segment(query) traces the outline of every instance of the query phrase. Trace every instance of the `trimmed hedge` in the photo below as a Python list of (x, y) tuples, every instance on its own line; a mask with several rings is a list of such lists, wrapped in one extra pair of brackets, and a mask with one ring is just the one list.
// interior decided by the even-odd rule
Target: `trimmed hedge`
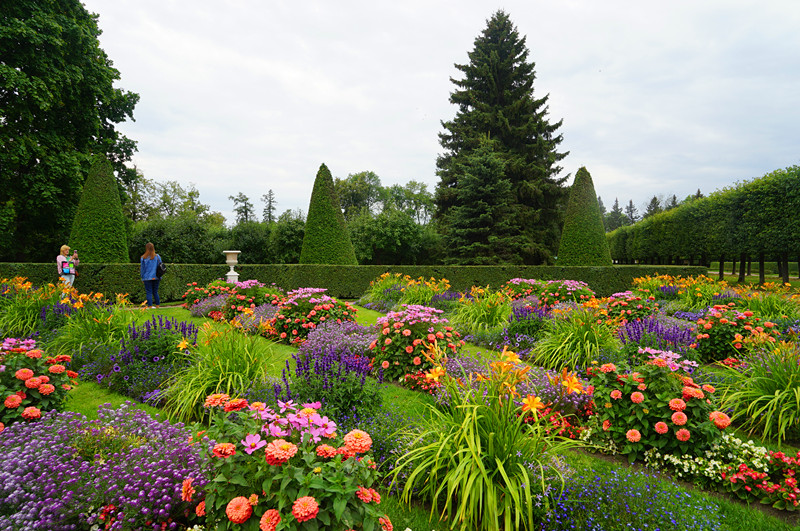
[(605, 234), (602, 215), (591, 176), (585, 167), (581, 167), (577, 173), (570, 192), (556, 264), (562, 266), (612, 266), (612, 261), (608, 243)]
[[(694, 276), (707, 273), (707, 268), (686, 266), (621, 266), (599, 267), (521, 266), (384, 266), (380, 265), (350, 266), (295, 264), (289, 265), (272, 264), (268, 265), (236, 265), (240, 280), (256, 279), (267, 284), (274, 283), (282, 288), (317, 287), (327, 288), (331, 296), (347, 299), (358, 299), (366, 290), (370, 282), (385, 272), (428, 278), (447, 278), (453, 290), (466, 290), (473, 286), (499, 286), (512, 278), (543, 279), (569, 279), (585, 281), (599, 296), (607, 296), (630, 288), (634, 278), (660, 273), (673, 275)], [(139, 278), (139, 264), (81, 264), (75, 286), (80, 292), (99, 291), (109, 297), (116, 293), (129, 293), (131, 302), (140, 303), (145, 297), (143, 285)], [(222, 265), (168, 264), (168, 271), (162, 279), (159, 292), (163, 301), (180, 301), (188, 283), (195, 282), (200, 285), (225, 276), (229, 267)], [(55, 264), (0, 263), (0, 278), (26, 276), (36, 285), (57, 281)]]

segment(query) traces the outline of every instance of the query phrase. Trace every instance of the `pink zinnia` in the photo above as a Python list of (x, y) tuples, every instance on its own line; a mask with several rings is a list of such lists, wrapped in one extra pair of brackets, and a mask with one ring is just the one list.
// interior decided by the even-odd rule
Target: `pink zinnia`
[(629, 441), (632, 442), (636, 442), (640, 441), (641, 437), (641, 435), (639, 431), (635, 429), (631, 429), (626, 432), (626, 436)]
[(316, 450), (317, 455), (324, 458), (331, 458), (336, 456), (337, 452), (335, 448), (331, 446), (326, 444), (322, 444), (317, 447)]
[(216, 393), (208, 396), (205, 401), (204, 407), (216, 407), (224, 405), (230, 398), (229, 394), (220, 393)]
[(611, 427), (611, 423), (609, 419), (603, 421), (602, 427), (604, 431), (608, 431)]
[(676, 434), (677, 439), (684, 442), (690, 439), (690, 433), (688, 429), (683, 428), (679, 430), (678, 430)]
[(319, 506), (314, 497), (308, 496), (297, 499), (293, 504), (292, 509), (292, 513), (299, 522), (310, 520), (316, 517), (319, 511)]
[(632, 402), (636, 403), (637, 404), (641, 403), (644, 399), (644, 395), (640, 392), (636, 391), (636, 392), (632, 393), (630, 399), (631, 397)]
[(30, 389), (38, 389), (42, 384), (42, 382), (40, 378), (36, 377), (28, 378), (25, 382), (25, 386)]
[(55, 387), (51, 384), (43, 384), (39, 387), (38, 391), (43, 395), (48, 395), (54, 392), (55, 391)]
[(608, 363), (601, 365), (600, 370), (601, 372), (606, 373), (616, 371), (616, 366), (612, 363)]
[(22, 368), (24, 369), (20, 369), (15, 372), (15, 377), (20, 380), (24, 381), (29, 379), (33, 377), (35, 373), (31, 370), (27, 368)]
[(388, 516), (384, 516), (379, 518), (379, 523), (382, 529), (382, 531), (393, 531), (393, 526)]
[(660, 434), (664, 434), (668, 432), (669, 429), (667, 424), (665, 422), (661, 421), (655, 424), (655, 431)]
[(252, 514), (252, 507), (246, 497), (242, 496), (239, 496), (232, 499), (228, 504), (226, 508), (226, 514), (231, 522), (238, 524), (243, 523), (249, 519)]
[(41, 412), (38, 408), (34, 407), (26, 407), (22, 413), (22, 417), (27, 420), (31, 420), (36, 419), (41, 417)]
[(688, 419), (685, 413), (679, 411), (673, 413), (671, 417), (672, 422), (676, 425), (681, 426), (685, 425)]
[(282, 439), (276, 439), (267, 445), (265, 452), (266, 460), (269, 464), (277, 466), (281, 465), (287, 461), (296, 454), (298, 450), (297, 446)]
[(686, 408), (686, 404), (683, 400), (679, 398), (674, 398), (676, 399), (671, 399), (669, 402), (669, 407), (674, 411), (678, 412), (682, 411)]
[(372, 441), (369, 434), (361, 430), (353, 430), (345, 435), (343, 440), (346, 446), (354, 452), (357, 453), (363, 453), (369, 451), (371, 447)]
[(731, 421), (730, 417), (726, 414), (719, 411), (715, 411), (710, 414), (710, 419), (718, 429), (725, 429), (730, 425)]
[(66, 367), (62, 365), (58, 364), (49, 367), (49, 372), (53, 374), (60, 374), (65, 372), (66, 371)]
[(370, 503), (372, 500), (372, 495), (369, 489), (359, 485), (356, 494), (361, 501), (365, 503)]
[(614, 390), (610, 393), (610, 397), (613, 399), (620, 399), (622, 396), (622, 394), (620, 390)]
[(22, 402), (22, 398), (15, 394), (7, 397), (4, 402), (4, 406), (7, 408), (12, 409), (16, 408), (20, 406)]
[(230, 443), (220, 443), (216, 444), (212, 450), (212, 452), (216, 457), (223, 458), (227, 458), (236, 454), (235, 446)]
[(280, 513), (275, 509), (268, 509), (263, 515), (260, 521), (260, 531), (275, 531), (276, 527), (281, 521)]

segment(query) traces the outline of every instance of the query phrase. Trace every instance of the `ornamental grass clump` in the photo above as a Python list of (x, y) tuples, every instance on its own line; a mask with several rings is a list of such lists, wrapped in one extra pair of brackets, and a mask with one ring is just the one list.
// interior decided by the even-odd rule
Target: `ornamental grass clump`
[(70, 389), (77, 384), (78, 374), (69, 369), (71, 358), (66, 355), (50, 356), (45, 352), (36, 348), (36, 343), (33, 339), (22, 340), (11, 338), (5, 338), (0, 351), (0, 424), (0, 430), (17, 422), (31, 422), (40, 418), (44, 412), (62, 410)]
[(432, 369), (432, 363), (425, 355), (431, 344), (441, 343), (453, 355), (463, 344), (459, 334), (448, 324), (448, 320), (440, 316), (443, 312), (434, 308), (412, 305), (402, 305), (402, 311), (392, 312), (377, 319), (380, 332), (377, 339), (370, 344), (373, 367), (377, 369), (383, 369), (383, 378), (388, 381), (398, 381), (407, 374)]
[(488, 286), (486, 288), (472, 287), (470, 291), (470, 297), (462, 297), (461, 303), (453, 308), (449, 314), (450, 324), (462, 334), (473, 334), (480, 332), (502, 331), (512, 313), (511, 299), (502, 292), (490, 290)]
[(561, 490), (561, 477), (551, 458), (576, 443), (548, 435), (538, 411), (545, 406), (534, 396), (525, 397), (521, 408), (513, 400), (517, 386), (531, 368), (521, 366), (514, 352), (504, 351), (499, 360), (491, 362), (488, 376), (478, 378), (477, 388), (459, 382), (456, 376), (449, 376), (439, 364), (428, 373), (429, 380), (444, 380), (449, 396), (449, 406), (439, 408), (431, 405), (420, 425), (402, 431), (400, 436), (417, 442), (399, 459), (392, 474), (393, 482), (408, 474), (401, 498), (407, 503), (414, 494), (431, 504), (431, 515), (451, 521), (451, 528), (464, 530), (537, 529), (538, 523), (550, 506), (550, 497)]
[(339, 439), (335, 422), (319, 413), (319, 402), (297, 405), (293, 402), (278, 402), (278, 412), (260, 403), (249, 404), (245, 399), (231, 399), (227, 394), (214, 394), (206, 397), (205, 406), (210, 411), (211, 425), (195, 437), (212, 465), (212, 480), (205, 486), (202, 515), (206, 526), (217, 530), (260, 529), (274, 530), (343, 529), (378, 529), (380, 519), (388, 519), (379, 507), (381, 496), (375, 488), (377, 481), (376, 465), (368, 453), (372, 444), (371, 435), (361, 430), (352, 430)]
[(275, 318), (274, 329), (275, 336), (282, 342), (289, 344), (301, 344), (312, 330), (323, 322), (336, 322), (355, 321), (357, 309), (348, 302), (341, 302), (323, 293), (328, 290), (321, 288), (299, 288), (299, 289), (288, 292), (285, 298), (281, 299)]
[(719, 410), (714, 402), (715, 387), (707, 384), (702, 386), (680, 371), (672, 371), (664, 358), (656, 358), (643, 365), (630, 369), (610, 363), (592, 366), (587, 370), (594, 388), (595, 411), (588, 436), (589, 441), (602, 447), (625, 455), (630, 462), (641, 459), (647, 449), (656, 448), (662, 453), (699, 455), (719, 439), (721, 432), (729, 426), (731, 421), (727, 414)]
[(572, 369), (586, 367), (594, 360), (609, 352), (617, 352), (621, 346), (614, 327), (602, 319), (593, 308), (578, 307), (573, 309), (567, 308), (553, 312), (553, 318), (547, 320), (543, 336), (530, 351), (530, 362), (548, 369), (560, 370), (564, 368)]
[(388, 312), (395, 308), (399, 303), (402, 296), (402, 291), (411, 278), (397, 273), (392, 274), (387, 272), (377, 278), (371, 281), (367, 290), (358, 301), (358, 305), (384, 313)]
[(42, 320), (41, 316), (43, 308), (57, 304), (61, 297), (71, 293), (71, 289), (64, 285), (48, 284), (36, 289), (26, 277), (15, 277), (11, 279), (4, 278), (0, 283), (0, 321), (0, 331), (7, 336), (28, 337), (36, 331)]
[(787, 440), (800, 441), (800, 347), (798, 343), (781, 341), (776, 343), (766, 342), (743, 359), (744, 363), (732, 366), (721, 364), (727, 378), (723, 392), (722, 403), (733, 411), (733, 419), (741, 424), (743, 428), (766, 439), (777, 439), (779, 444)]
[(432, 277), (426, 280), (422, 277), (415, 279), (405, 276), (401, 297), (398, 302), (398, 306), (407, 305), (415, 305), (430, 306), (434, 296), (445, 292), (449, 290), (450, 284), (446, 278), (438, 279)]
[[(97, 421), (89, 421), (80, 414), (51, 412), (35, 423), (18, 423), (0, 433), (0, 501), (0, 529), (44, 529), (55, 531), (82, 529), (139, 530), (191, 525), (198, 500), (195, 491), (202, 491), (206, 482), (207, 462), (187, 440), (189, 434), (183, 426), (158, 421), (127, 403), (116, 409), (101, 405)], [(183, 487), (189, 479), (189, 489)]]

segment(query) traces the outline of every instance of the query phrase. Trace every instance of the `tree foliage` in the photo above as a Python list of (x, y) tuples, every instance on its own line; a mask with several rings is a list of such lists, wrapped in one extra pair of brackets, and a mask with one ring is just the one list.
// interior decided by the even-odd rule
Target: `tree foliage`
[(156, 218), (134, 224), (129, 241), (128, 253), (130, 261), (137, 262), (144, 252), (146, 242), (152, 242), (160, 256), (166, 261), (173, 263), (204, 264), (224, 263), (225, 258), (222, 251), (228, 248), (229, 232), (224, 226), (215, 224), (198, 222), (197, 218), (190, 216), (178, 216), (167, 218)]
[(606, 232), (612, 231), (622, 226), (629, 224), (629, 222), (627, 217), (619, 204), (618, 198), (615, 198), (615, 200), (611, 210), (604, 215), (604, 225)]
[(301, 251), (303, 244), (306, 224), (302, 211), (287, 210), (279, 216), (275, 223), (271, 228), (269, 239), (268, 254), (276, 264), (290, 264), (299, 263)]
[(518, 226), (512, 223), (509, 216), (512, 194), (510, 181), (505, 178), (505, 162), (493, 149), (493, 143), (487, 139), (482, 146), (466, 158), (460, 171), (461, 176), (455, 204), (450, 213), (450, 227), (446, 245), (445, 264), (488, 265), (502, 263), (518, 264), (522, 262), (522, 254), (525, 243)]
[(79, 0), (43, 0), (39, 1), (4, 1), (0, 3), (0, 159), (0, 224), (8, 238), (0, 238), (0, 245), (12, 241), (14, 246), (2, 245), (0, 257), (13, 260), (49, 260), (68, 235), (93, 154), (105, 154), (122, 182), (134, 177), (125, 165), (135, 149), (135, 143), (116, 131), (116, 125), (131, 117), (139, 95), (112, 86), (121, 76), (99, 45), (97, 16), (90, 14)]
[(459, 191), (462, 185), (465, 160), (480, 147), (482, 140), (488, 135), (495, 145), (495, 151), (505, 164), (504, 171), (511, 190), (507, 221), (521, 237), (519, 255), (525, 264), (549, 263), (558, 243), (565, 192), (563, 185), (567, 177), (558, 177), (562, 168), (557, 164), (567, 155), (557, 150), (563, 138), (557, 131), (562, 121), (550, 123), (547, 118), (547, 96), (534, 98), (533, 83), (535, 78), (534, 63), (528, 60), (529, 51), (506, 12), (498, 11), (487, 22), (487, 26), (475, 41), (474, 48), (469, 54), (470, 63), (454, 66), (464, 74), (462, 79), (451, 79), (457, 88), (450, 95), (450, 102), (458, 107), (455, 119), (441, 123), (446, 130), (438, 136), (444, 152), (437, 159), (437, 174), (440, 179), (435, 193), (436, 217), (448, 239), (454, 207), (459, 206)]
[(347, 229), (341, 207), (335, 190), (332, 176), (326, 165), (322, 164), (317, 174), (312, 192), (299, 263), (304, 264), (318, 264), (357, 265), (354, 249)]
[(557, 265), (568, 266), (607, 266), (612, 264), (608, 243), (606, 239), (602, 215), (591, 176), (585, 167), (581, 167), (576, 174), (575, 180), (571, 188), (565, 218), (564, 226), (557, 259)]
[(234, 211), (236, 215), (236, 224), (246, 223), (254, 221), (257, 221), (254, 205), (250, 201), (249, 197), (240, 191), (236, 196), (229, 196), (229, 200), (234, 201)]
[(118, 188), (111, 165), (103, 155), (96, 157), (89, 172), (71, 229), (70, 244), (73, 249), (80, 250), (81, 259), (85, 262), (106, 263), (127, 263), (128, 254), (126, 228)]
[(379, 211), (384, 199), (385, 191), (378, 176), (371, 170), (348, 175), (345, 179), (336, 178), (334, 188), (344, 214), (345, 219), (349, 221), (359, 215), (364, 211), (375, 213)]
[(275, 222), (275, 216), (277, 201), (276, 202), (274, 191), (270, 188), (268, 192), (269, 193), (262, 195), (261, 199), (265, 203), (262, 220), (269, 225)]

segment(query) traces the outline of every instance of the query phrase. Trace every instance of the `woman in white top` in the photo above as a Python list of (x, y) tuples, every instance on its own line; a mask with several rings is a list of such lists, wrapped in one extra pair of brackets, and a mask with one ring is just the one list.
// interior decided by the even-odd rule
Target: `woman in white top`
[(71, 248), (67, 245), (61, 245), (60, 253), (56, 258), (58, 275), (63, 279), (66, 285), (72, 287), (75, 279), (75, 269), (79, 262), (77, 251), (74, 251), (71, 257), (68, 256)]

